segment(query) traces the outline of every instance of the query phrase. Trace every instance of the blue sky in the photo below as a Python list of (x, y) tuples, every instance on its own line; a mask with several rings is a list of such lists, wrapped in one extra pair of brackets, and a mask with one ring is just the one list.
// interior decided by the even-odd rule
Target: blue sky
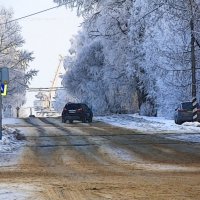
[[(26, 42), (23, 48), (34, 52), (35, 60), (30, 64), (31, 68), (38, 69), (39, 71), (38, 76), (34, 78), (32, 82), (30, 87), (50, 87), (57, 67), (59, 62), (59, 55), (63, 56), (67, 55), (70, 44), (69, 39), (80, 30), (80, 25), (83, 19), (76, 17), (76, 10), (67, 9), (63, 6), (25, 19), (19, 20), (19, 24), (21, 25), (22, 29), (22, 35)], [(56, 6), (58, 4), (53, 3), (53, 0), (0, 0), (0, 5), (7, 8), (11, 8), (14, 12), (14, 18), (17, 18), (52, 7)], [(27, 105), (30, 106), (32, 101), (35, 94), (31, 94), (29, 93), (27, 99), (28, 101)]]

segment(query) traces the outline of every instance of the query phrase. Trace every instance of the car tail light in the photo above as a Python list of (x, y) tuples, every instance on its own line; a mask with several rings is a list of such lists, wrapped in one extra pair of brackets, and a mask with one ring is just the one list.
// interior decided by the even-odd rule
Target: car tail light
[(83, 112), (83, 108), (79, 108), (78, 110), (77, 108), (77, 112)]
[(65, 109), (64, 107), (63, 111), (67, 111), (66, 107)]
[(200, 112), (200, 109), (197, 109), (197, 112)]

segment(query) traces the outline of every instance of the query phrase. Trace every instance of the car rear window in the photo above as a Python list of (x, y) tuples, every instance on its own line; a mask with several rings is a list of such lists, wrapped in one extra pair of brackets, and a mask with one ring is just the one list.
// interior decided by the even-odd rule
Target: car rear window
[[(184, 102), (186, 103), (182, 103), (182, 107), (183, 109), (192, 111), (193, 110), (192, 103), (193, 102)], [(197, 104), (197, 108), (199, 108), (199, 104)]]
[(81, 104), (67, 104), (65, 107), (69, 110), (73, 110), (80, 109), (81, 108)]

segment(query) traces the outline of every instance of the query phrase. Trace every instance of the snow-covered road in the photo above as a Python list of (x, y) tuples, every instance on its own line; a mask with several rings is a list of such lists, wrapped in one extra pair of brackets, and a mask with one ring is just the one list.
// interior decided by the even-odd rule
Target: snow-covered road
[[(140, 132), (147, 134), (160, 134), (164, 135), (164, 137), (173, 139), (181, 141), (194, 142), (200, 143), (200, 123), (197, 122), (193, 123), (188, 122), (181, 125), (176, 125), (173, 120), (169, 120), (164, 118), (158, 117), (151, 117), (141, 116), (137, 114), (119, 114), (121, 115), (100, 116), (96, 116), (93, 120), (101, 121), (112, 125), (117, 127), (121, 127), (134, 130)], [(23, 119), (11, 118), (4, 118), (3, 121), (3, 137), (0, 143), (0, 152), (10, 152), (16, 149), (24, 143), (16, 139), (17, 131), (13, 128), (9, 128), (9, 125), (15, 126), (20, 125), (26, 125)], [(60, 119), (54, 120), (56, 119), (48, 119), (54, 122), (60, 123)], [(40, 120), (34, 119), (37, 123), (42, 125)]]
[[(166, 138), (169, 136), (181, 136), (188, 133), (170, 133), (166, 129), (163, 134), (160, 130), (156, 132), (156, 124), (160, 122), (150, 122), (154, 120), (143, 119), (129, 115), (119, 115), (106, 117), (96, 120), (92, 123), (88, 123), (74, 122), (73, 124), (65, 123), (61, 123), (61, 119), (57, 118), (33, 118), (4, 120), (4, 126), (11, 127), (12, 130), (18, 129), (26, 136), (25, 145), (21, 145), (19, 149), (6, 153), (0, 152), (1, 163), (0, 178), (0, 199), (21, 199), (19, 200), (34, 199), (44, 200), (67, 199), (81, 200), (90, 199), (125, 199), (129, 200), (136, 199), (183, 199), (186, 195), (194, 199), (198, 199), (199, 195), (200, 157), (199, 144), (179, 141)], [(134, 123), (138, 125), (134, 127), (135, 131), (118, 127), (120, 122), (124, 125)], [(111, 126), (97, 120), (108, 120), (117, 123), (118, 126)], [(145, 128), (139, 132), (138, 127)], [(3, 138), (8, 138), (4, 132)], [(7, 136), (14, 134), (10, 131)], [(190, 132), (190, 135), (199, 134)], [(147, 134), (151, 126), (151, 131)], [(14, 141), (10, 139), (10, 144)], [(144, 131), (147, 125), (148, 129)]]

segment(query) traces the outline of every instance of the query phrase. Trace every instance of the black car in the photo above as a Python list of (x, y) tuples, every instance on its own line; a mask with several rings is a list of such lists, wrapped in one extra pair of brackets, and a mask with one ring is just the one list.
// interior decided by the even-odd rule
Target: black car
[[(193, 120), (193, 109), (192, 102), (183, 102), (181, 103), (180, 103), (178, 107), (175, 110), (174, 117), (175, 123), (180, 125), (181, 124), (185, 122), (192, 122)], [(197, 106), (197, 121), (200, 122), (200, 108), (198, 103)]]
[(68, 119), (69, 121), (69, 123), (73, 123), (73, 120), (78, 120), (84, 122), (82, 123), (86, 123), (88, 121), (90, 123), (92, 122), (93, 114), (91, 110), (86, 104), (80, 103), (67, 103), (63, 109), (62, 114), (62, 122), (65, 123)]

